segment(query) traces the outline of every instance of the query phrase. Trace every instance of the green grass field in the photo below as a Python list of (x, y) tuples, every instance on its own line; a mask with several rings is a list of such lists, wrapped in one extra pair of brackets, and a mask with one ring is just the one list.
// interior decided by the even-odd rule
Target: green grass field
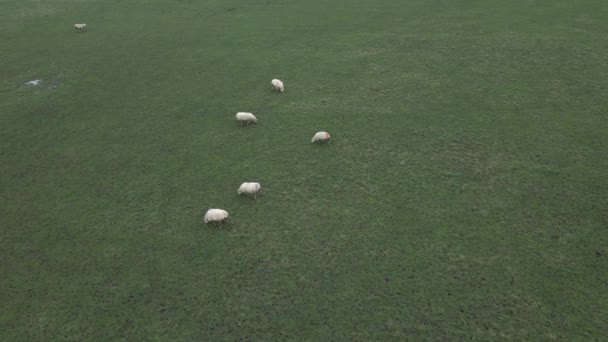
[[(608, 340), (608, 5), (604, 0), (229, 0), (111, 0), (0, 0), (0, 338), (5, 341), (50, 340), (255, 340), (491, 340)], [(229, 222), (223, 229), (202, 223), (203, 212), (212, 207), (229, 210)], [(236, 196), (239, 184), (259, 180), (266, 192), (256, 200)], [(238, 110), (257, 113), (259, 124), (240, 128), (233, 116)], [(319, 129), (332, 132), (333, 142), (325, 147), (309, 143)], [(270, 92), (271, 78), (285, 81), (285, 94)], [(73, 23), (87, 23), (87, 31), (75, 32)], [(35, 78), (42, 80), (38, 86), (24, 85)]]

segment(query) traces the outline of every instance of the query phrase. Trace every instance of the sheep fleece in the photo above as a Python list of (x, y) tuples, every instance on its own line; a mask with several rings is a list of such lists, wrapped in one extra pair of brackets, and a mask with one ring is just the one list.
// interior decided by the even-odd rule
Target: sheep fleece
[(228, 214), (227, 211), (220, 209), (209, 209), (206, 213), (204, 217), (204, 221), (205, 223), (214, 222), (221, 222), (228, 218)]
[(313, 136), (312, 141), (313, 143), (318, 141), (323, 142), (327, 142), (331, 139), (331, 135), (329, 133), (322, 131), (320, 132), (318, 132)]
[(254, 194), (258, 193), (261, 189), (261, 185), (259, 183), (253, 182), (245, 182), (239, 187), (238, 194)]
[(238, 112), (236, 115), (236, 119), (241, 122), (252, 122), (257, 123), (257, 119), (252, 113), (246, 112)]
[(272, 86), (272, 89), (275, 90), (275, 89), (281, 91), (279, 92), (284, 92), (285, 89), (284, 86), (283, 82), (277, 79), (273, 79), (271, 82)]

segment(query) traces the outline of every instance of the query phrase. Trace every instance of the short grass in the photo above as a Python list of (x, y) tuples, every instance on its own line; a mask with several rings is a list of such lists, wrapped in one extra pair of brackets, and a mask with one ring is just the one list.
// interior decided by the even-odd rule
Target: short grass
[[(112, 0), (0, 0), (0, 303), (0, 337), (7, 341), (40, 340), (329, 340), (432, 339), (600, 340), (608, 338), (608, 123), (608, 8), (604, 0), (228, 0)], [(223, 230), (202, 224), (202, 215), (210, 206), (229, 210), (230, 222)], [(243, 181), (261, 181), (266, 193), (256, 201), (236, 196)], [(259, 125), (239, 128), (233, 117), (238, 110), (258, 113)], [(317, 130), (328, 130), (334, 138), (329, 147), (311, 145), (310, 139)], [(270, 92), (270, 79), (281, 78), (287, 86), (284, 95)], [(87, 32), (74, 32), (73, 23), (88, 23)], [(39, 86), (23, 85), (34, 78), (43, 80)]]

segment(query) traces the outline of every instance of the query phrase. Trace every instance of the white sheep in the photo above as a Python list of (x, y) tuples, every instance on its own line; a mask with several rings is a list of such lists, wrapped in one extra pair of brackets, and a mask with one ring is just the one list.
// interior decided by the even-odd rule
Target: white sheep
[(74, 28), (77, 30), (82, 30), (86, 28), (86, 24), (82, 23), (83, 24), (74, 24)]
[(256, 182), (245, 182), (239, 187), (238, 192), (239, 195), (244, 194), (249, 195), (253, 195), (254, 199), (256, 199), (256, 195), (262, 190), (262, 188), (260, 184)]
[(257, 123), (257, 119), (252, 113), (246, 112), (239, 112), (236, 114), (236, 118), (242, 126), (244, 123), (248, 125), (250, 123)]
[(223, 223), (228, 217), (228, 212), (224, 210), (220, 209), (209, 209), (206, 213), (204, 217), (204, 221), (206, 224), (211, 222), (215, 224), (216, 223)]
[(318, 132), (313, 136), (312, 141), (313, 143), (317, 142), (322, 143), (329, 143), (331, 139), (331, 135), (327, 132), (321, 131), (319, 132)]
[(272, 90), (277, 90), (280, 92), (284, 92), (284, 89), (285, 91), (284, 85), (282, 81), (277, 79), (273, 79), (271, 82), (272, 86)]

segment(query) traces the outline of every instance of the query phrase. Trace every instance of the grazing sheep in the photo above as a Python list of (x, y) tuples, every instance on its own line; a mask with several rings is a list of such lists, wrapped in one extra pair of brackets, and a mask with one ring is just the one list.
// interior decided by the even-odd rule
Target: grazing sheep
[(283, 82), (277, 79), (273, 79), (271, 82), (272, 86), (272, 90), (277, 90), (280, 92), (284, 92), (285, 89), (284, 86)]
[(74, 24), (74, 28), (77, 30), (82, 30), (86, 28), (86, 24), (82, 23), (83, 24)]
[(228, 214), (227, 211), (220, 209), (209, 209), (206, 213), (204, 217), (204, 221), (206, 224), (210, 222), (215, 223), (222, 223), (228, 218)]
[(317, 142), (322, 143), (329, 143), (331, 139), (331, 135), (327, 132), (321, 131), (322, 132), (318, 132), (313, 136), (312, 141), (313, 143)]
[(257, 123), (257, 119), (252, 113), (246, 112), (239, 112), (236, 114), (236, 118), (242, 126), (245, 122), (248, 126), (249, 123)]
[(256, 199), (256, 196), (262, 189), (260, 184), (256, 182), (245, 182), (239, 187), (238, 192), (239, 195), (244, 194), (249, 195), (253, 195), (254, 199)]

